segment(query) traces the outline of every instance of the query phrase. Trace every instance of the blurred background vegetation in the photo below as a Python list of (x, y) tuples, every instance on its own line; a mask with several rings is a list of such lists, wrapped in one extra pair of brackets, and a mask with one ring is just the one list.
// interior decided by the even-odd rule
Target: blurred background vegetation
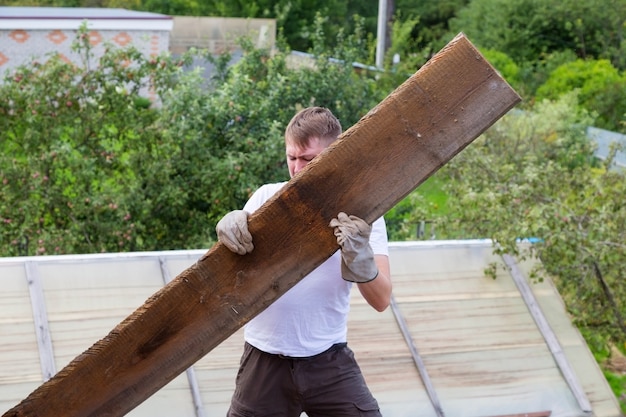
[[(352, 62), (373, 66), (376, 46), (377, 3), (351, 0), (207, 1), (194, 0), (2, 1), (5, 6), (117, 7), (176, 15), (275, 18), (280, 32), (275, 50), (258, 49), (246, 39), (239, 40), (244, 56), (232, 66), (229, 55), (214, 56), (197, 49), (180, 56), (144, 57), (134, 49), (110, 49), (94, 68), (75, 66), (53, 57), (43, 63), (36, 60), (4, 75), (0, 90), (0, 256), (206, 248), (215, 243), (214, 225), (225, 212), (241, 207), (252, 191), (265, 182), (287, 179), (282, 136), (284, 127), (296, 110), (313, 104), (330, 108), (347, 129), (418, 69), (459, 32), (463, 31), (525, 100), (385, 215), (391, 240), (492, 238), (505, 250), (520, 257), (538, 256), (544, 268), (533, 272), (536, 280), (549, 273), (557, 285), (573, 320), (587, 340), (621, 402), (626, 405), (624, 369), (614, 367), (616, 355), (626, 350), (626, 287), (623, 283), (626, 260), (626, 184), (624, 170), (614, 166), (614, 158), (622, 149), (615, 147), (607, 159), (599, 159), (585, 129), (590, 125), (625, 134), (626, 94), (626, 0), (459, 0), (389, 1), (388, 40), (383, 69), (355, 71)], [(286, 63), (292, 50), (311, 53), (315, 66), (292, 67)], [(215, 67), (211, 81), (190, 66), (200, 59)], [(154, 106), (139, 94), (150, 83), (162, 105)], [(87, 39), (78, 37), (74, 48), (86, 57), (91, 53)], [(518, 241), (529, 237), (534, 244), (520, 247)]]

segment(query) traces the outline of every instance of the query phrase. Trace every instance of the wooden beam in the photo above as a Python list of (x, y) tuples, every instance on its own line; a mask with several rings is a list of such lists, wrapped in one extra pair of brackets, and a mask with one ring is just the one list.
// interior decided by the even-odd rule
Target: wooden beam
[(288, 290), (339, 249), (328, 223), (341, 211), (357, 215), (371, 222), (385, 213), (460, 151), (516, 104), (520, 98), (481, 55), (465, 36), (460, 34), (424, 66), (344, 134), (294, 178), (276, 195), (250, 217), (249, 226), (255, 242), (255, 250), (244, 257), (233, 253), (219, 243), (100, 340), (3, 416), (121, 416), (135, 407), (209, 352)]

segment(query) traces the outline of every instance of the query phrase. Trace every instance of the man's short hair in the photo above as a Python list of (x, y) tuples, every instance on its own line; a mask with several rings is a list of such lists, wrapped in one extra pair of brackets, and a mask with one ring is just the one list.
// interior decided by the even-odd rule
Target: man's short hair
[(328, 145), (338, 138), (342, 132), (341, 124), (331, 111), (326, 108), (320, 107), (309, 107), (298, 112), (290, 121), (285, 131), (285, 140), (293, 144), (297, 147), (303, 147), (307, 146), (311, 138), (316, 137)]

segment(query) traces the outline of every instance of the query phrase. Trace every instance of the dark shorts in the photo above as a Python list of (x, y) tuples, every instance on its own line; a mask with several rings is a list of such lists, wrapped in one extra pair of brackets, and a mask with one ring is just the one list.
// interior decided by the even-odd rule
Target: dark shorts
[(244, 349), (236, 382), (236, 386), (227, 417), (299, 417), (303, 411), (310, 417), (343, 417), (354, 416), (381, 417), (379, 406), (366, 385), (353, 353), (345, 343), (333, 345), (330, 349), (318, 355), (308, 358), (292, 358), (265, 353), (246, 343)]

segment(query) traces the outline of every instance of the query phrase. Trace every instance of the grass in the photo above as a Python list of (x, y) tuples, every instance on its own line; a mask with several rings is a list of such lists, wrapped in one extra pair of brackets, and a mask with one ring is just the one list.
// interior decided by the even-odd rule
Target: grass
[[(428, 222), (439, 216), (445, 215), (448, 196), (444, 192), (442, 187), (443, 181), (435, 175), (429, 178), (416, 189), (402, 200), (385, 215), (389, 237), (390, 240), (395, 241), (414, 240), (419, 239), (417, 230), (420, 221), (424, 221)], [(418, 215), (414, 214), (417, 212), (421, 213)]]
[(618, 400), (622, 413), (626, 414), (626, 375), (622, 374), (622, 375), (611, 372), (607, 370), (603, 370), (604, 375), (612, 390), (616, 396)]
[(429, 178), (421, 185), (417, 188), (416, 192), (424, 199), (427, 204), (429, 214), (432, 216), (444, 216), (447, 212), (447, 207), (448, 195), (443, 190), (443, 186), (444, 182), (436, 175)]

